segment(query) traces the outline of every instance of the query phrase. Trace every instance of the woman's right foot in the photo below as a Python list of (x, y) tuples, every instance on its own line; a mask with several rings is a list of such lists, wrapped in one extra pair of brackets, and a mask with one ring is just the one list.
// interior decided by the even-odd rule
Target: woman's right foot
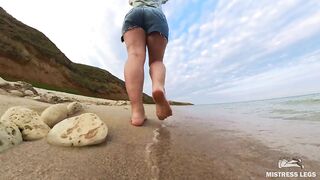
[(172, 110), (169, 103), (166, 98), (165, 95), (164, 90), (160, 89), (154, 89), (152, 95), (154, 100), (156, 104), (156, 114), (158, 118), (158, 119), (163, 120), (172, 115)]

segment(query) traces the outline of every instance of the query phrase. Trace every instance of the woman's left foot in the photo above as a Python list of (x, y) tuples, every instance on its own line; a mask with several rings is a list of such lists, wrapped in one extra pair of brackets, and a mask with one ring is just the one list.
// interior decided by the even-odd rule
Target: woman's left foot
[(146, 119), (145, 113), (143, 105), (142, 106), (136, 107), (135, 106), (132, 110), (131, 119), (131, 124), (135, 126), (141, 126), (145, 123), (144, 122)]
[(139, 119), (140, 120), (136, 119), (131, 119), (131, 124), (134, 126), (143, 126), (144, 122), (148, 119), (146, 118), (145, 118), (141, 120)]

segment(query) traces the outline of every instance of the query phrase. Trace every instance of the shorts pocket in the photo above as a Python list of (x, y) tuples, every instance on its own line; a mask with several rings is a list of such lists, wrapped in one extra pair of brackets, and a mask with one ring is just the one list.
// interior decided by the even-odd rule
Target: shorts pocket
[(152, 10), (152, 13), (156, 16), (161, 20), (165, 22), (167, 22), (166, 18), (162, 11), (158, 10)]
[(125, 18), (133, 12), (134, 8), (130, 9), (130, 10), (125, 16)]

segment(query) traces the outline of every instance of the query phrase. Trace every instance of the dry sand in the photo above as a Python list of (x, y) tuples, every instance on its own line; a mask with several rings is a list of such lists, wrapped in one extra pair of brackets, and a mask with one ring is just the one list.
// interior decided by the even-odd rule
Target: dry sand
[[(130, 125), (129, 121), (130, 115), (128, 106), (113, 106), (91, 105), (87, 104), (84, 112), (90, 112), (95, 113), (107, 124), (109, 131), (106, 141), (100, 145), (80, 148), (60, 147), (49, 145), (44, 139), (39, 141), (25, 142), (0, 154), (0, 160), (1, 164), (0, 173), (0, 179), (110, 179), (145, 178), (149, 173), (145, 159), (145, 152), (146, 144), (152, 141), (153, 134), (152, 130), (160, 126), (160, 122), (155, 120), (154, 115), (148, 115), (149, 119), (144, 127), (137, 128)], [(39, 102), (29, 99), (0, 95), (1, 102), (0, 105), (0, 114), (2, 114), (10, 107), (20, 105), (28, 107), (35, 110), (40, 113), (51, 104)], [(151, 106), (147, 106), (147, 112), (152, 112)]]
[[(108, 106), (86, 103), (85, 112), (95, 113), (107, 124), (109, 131), (106, 141), (99, 145), (79, 148), (71, 147), (58, 147), (47, 144), (45, 139), (29, 142), (25, 142), (0, 154), (0, 179), (118, 179), (246, 179), (265, 179), (265, 171), (279, 171), (277, 164), (279, 157), (290, 157), (294, 155), (274, 150), (269, 148), (253, 138), (243, 135), (235, 130), (228, 130), (216, 121), (209, 122), (193, 118), (184, 113), (183, 108), (173, 108), (174, 116), (163, 122), (156, 119), (154, 105), (146, 105), (146, 112), (148, 119), (143, 127), (135, 127), (129, 124), (130, 114), (130, 106)], [(23, 105), (35, 110), (40, 113), (51, 104), (35, 101), (31, 99), (0, 95), (0, 115), (4, 113), (10, 106)], [(306, 167), (303, 171), (320, 171), (319, 162), (311, 161), (304, 158), (304, 163)], [(291, 169), (287, 171), (302, 171), (299, 169)]]

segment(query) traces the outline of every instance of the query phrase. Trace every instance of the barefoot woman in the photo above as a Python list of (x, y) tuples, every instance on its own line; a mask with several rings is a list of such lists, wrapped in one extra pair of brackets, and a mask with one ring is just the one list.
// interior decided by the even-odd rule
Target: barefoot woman
[(131, 104), (131, 121), (132, 125), (139, 126), (143, 125), (145, 118), (146, 120), (142, 97), (144, 79), (144, 66), (146, 55), (146, 48), (148, 49), (150, 74), (152, 82), (152, 95), (156, 105), (156, 112), (157, 116), (161, 121), (172, 115), (172, 111), (168, 102), (165, 96), (164, 86), (166, 69), (163, 63), (163, 59), (168, 39), (169, 30), (166, 18), (162, 11), (161, 6), (169, 0), (129, 0), (129, 4), (134, 7), (126, 14), (122, 29), (122, 35), (121, 40), (125, 42), (127, 50), (128, 56), (124, 71), (126, 87)]

